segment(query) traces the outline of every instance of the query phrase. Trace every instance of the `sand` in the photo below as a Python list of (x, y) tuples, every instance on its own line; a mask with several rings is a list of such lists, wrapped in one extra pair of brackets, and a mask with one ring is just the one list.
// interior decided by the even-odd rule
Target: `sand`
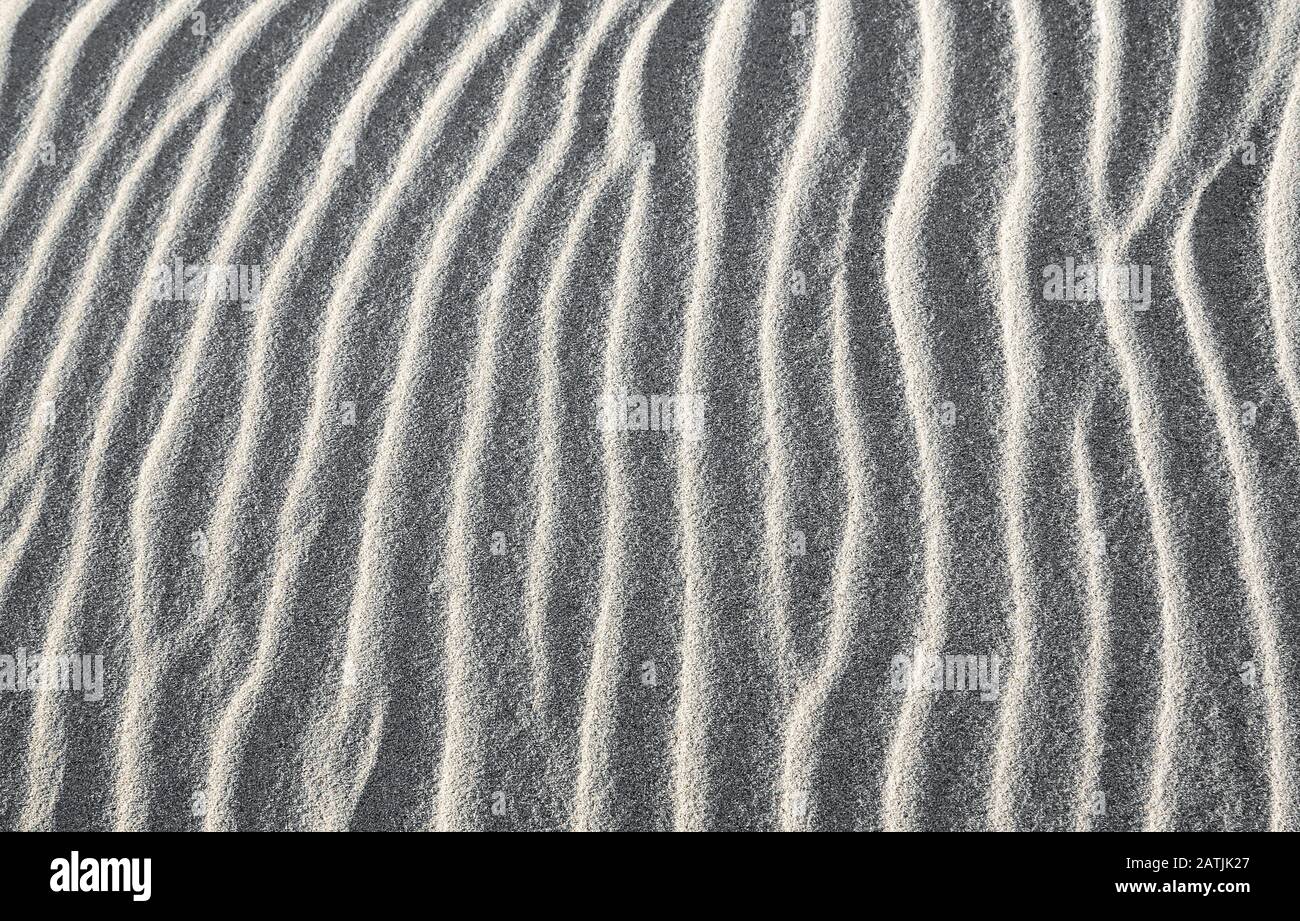
[(0, 828), (27, 830), (1300, 830), (1300, 514), (1300, 8), (1288, 1), (953, 0), (640, 0), (74, 0), (6, 0), (0, 7), (0, 739)]

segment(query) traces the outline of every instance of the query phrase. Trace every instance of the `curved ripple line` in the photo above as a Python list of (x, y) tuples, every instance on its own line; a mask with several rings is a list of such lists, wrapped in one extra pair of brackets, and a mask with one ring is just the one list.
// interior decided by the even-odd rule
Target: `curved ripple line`
[[(1300, 807), (1292, 771), (1296, 758), (1288, 725), (1288, 710), (1283, 690), (1290, 683), (1281, 651), (1286, 648), (1282, 606), (1275, 587), (1280, 580), (1265, 522), (1269, 516), (1255, 454), (1237, 419), (1238, 403), (1232, 395), (1228, 375), (1214, 337), (1194, 253), (1193, 234), (1203, 195), (1237, 154), (1235, 142), (1224, 149), (1215, 165), (1201, 177), (1184, 209), (1173, 243), (1173, 287), (1182, 307), (1192, 349), (1212, 409), (1232, 480), (1231, 516), (1256, 650), (1263, 662), (1271, 831), (1295, 828)], [(1294, 47), (1294, 27), (1300, 10), (1293, 5), (1279, 13), (1273, 25), (1270, 53), (1257, 74), (1234, 136), (1239, 136), (1257, 117), (1267, 97), (1279, 83), (1284, 49)]]
[[(257, 310), (248, 382), (240, 407), (240, 419), (214, 503), (208, 530), (211, 548), (199, 615), (177, 641), (182, 644), (218, 611), (235, 582), (233, 545), (237, 538), (237, 518), (254, 468), (255, 448), (262, 429), (263, 410), (270, 396), (265, 388), (273, 331), (281, 315), (275, 308), (286, 301), (295, 272), (313, 248), (325, 214), (346, 168), (345, 156), (385, 90), (442, 3), (413, 4), (391, 30), (371, 62), (333, 128), (310, 190), (270, 267), (260, 301), (268, 308)], [(324, 69), (324, 55), (356, 11), (352, 1), (338, 4), (316, 29), (286, 76), (260, 124), (262, 139), (210, 263), (229, 263), (259, 204), (263, 190), (288, 144), (287, 130), (304, 102), (308, 83)], [(170, 451), (172, 442), (181, 436), (193, 412), (188, 395), (200, 379), (204, 345), (210, 342), (219, 304), (206, 296), (190, 335), (181, 372), (161, 424), (151, 443), (146, 467), (153, 472)]]
[(1033, 556), (1027, 533), (1028, 503), (1024, 472), (1028, 460), (1031, 416), (1038, 401), (1038, 374), (1041, 356), (1028, 287), (1029, 271), (1027, 248), (1031, 216), (1041, 179), (1034, 153), (1040, 149), (1045, 85), (1042, 49), (1047, 43), (1038, 0), (1014, 0), (1014, 45), (1018, 63), (1018, 88), (1015, 103), (1015, 173), (1000, 221), (998, 243), (1001, 290), (998, 307), (1006, 382), (1000, 481), (1011, 587), (1011, 658), (1006, 691), (999, 714), (988, 806), (990, 826), (998, 831), (1016, 828), (1014, 785), (1019, 774), (1027, 699), (1030, 692), (1028, 673), (1034, 658), (1036, 588), (1032, 573)]
[(871, 498), (877, 491), (867, 453), (868, 436), (856, 404), (855, 378), (849, 345), (853, 337), (849, 316), (850, 296), (846, 282), (853, 212), (862, 184), (866, 161), (863, 156), (841, 204), (841, 218), (836, 246), (831, 315), (832, 381), (837, 439), (848, 499), (840, 545), (835, 558), (828, 639), (824, 656), (816, 671), (797, 687), (786, 722), (782, 758), (782, 788), (781, 828), (793, 831), (815, 823), (815, 803), (808, 802), (809, 810), (802, 819), (792, 808), (792, 792), (805, 793), (811, 789), (820, 758), (817, 743), (826, 721), (826, 705), (832, 690), (845, 672), (858, 632), (856, 581), (863, 541), (858, 536), (871, 522)]
[[(1187, 694), (1187, 677), (1182, 666), (1182, 648), (1186, 643), (1186, 586), (1179, 574), (1179, 553), (1166, 480), (1165, 466), (1156, 440), (1159, 432), (1158, 405), (1142, 362), (1137, 327), (1129, 308), (1115, 297), (1101, 297), (1105, 330), (1127, 398), (1135, 453), (1150, 516), (1161, 612), (1161, 676), (1156, 718), (1156, 736), (1144, 820), (1147, 829), (1169, 828), (1173, 818), (1173, 774), (1181, 710)], [(1170, 126), (1156, 152), (1136, 208), (1122, 228), (1104, 223), (1100, 255), (1101, 264), (1126, 264), (1128, 243), (1150, 216), (1173, 172), (1172, 159), (1181, 151), (1193, 123), (1194, 97), (1199, 91), (1197, 77), (1207, 54), (1204, 24), (1209, 13), (1205, 0), (1189, 0), (1181, 25), (1179, 60)], [(1099, 69), (1097, 103), (1092, 142), (1094, 189), (1104, 188), (1104, 158), (1117, 127), (1118, 111), (1102, 98), (1102, 88), (1118, 85), (1120, 58), (1113, 48), (1119, 42), (1114, 33), (1123, 28), (1123, 15), (1117, 0), (1101, 0), (1102, 46), (1112, 45)], [(1102, 223), (1104, 206), (1095, 199), (1096, 221)]]
[[(197, 0), (175, 0), (165, 13), (153, 20), (140, 36), (117, 74), (75, 167), (60, 186), (52, 212), (48, 214), (30, 251), (29, 265), (7, 300), (0, 322), (0, 374), (14, 358), (13, 343), (23, 324), (31, 300), (48, 270), (59, 239), (90, 182), (93, 173), (106, 156), (123, 119), (150, 67), (160, 54), (170, 31), (197, 5)], [(123, 202), (122, 191), (134, 188), (170, 133), (206, 100), (213, 87), (224, 81), (237, 59), (274, 13), (290, 0), (271, 0), (250, 6), (179, 94), (180, 100), (170, 103), (142, 151), (134, 155), (131, 175), (122, 183), (114, 204)], [(88, 301), (81, 297), (77, 308), (63, 312), (55, 350), (49, 357), (41, 383), (47, 387), (74, 344)], [(87, 267), (96, 266), (106, 257), (112, 231), (125, 214), (117, 209), (106, 217)], [(93, 285), (95, 273), (83, 270), (83, 285)], [(42, 429), (38, 418), (29, 420), (29, 433)]]
[[(554, 686), (545, 634), (552, 565), (553, 534), (558, 523), (555, 485), (560, 476), (560, 418), (559, 335), (560, 310), (558, 302), (592, 209), (607, 182), (603, 171), (587, 188), (565, 235), (541, 301), (542, 326), (538, 350), (539, 380), (537, 457), (531, 476), (538, 507), (533, 535), (528, 551), (525, 582), (525, 634), (532, 671), (531, 704), (535, 715), (544, 718)], [(616, 1), (604, 3), (577, 54), (559, 123), (541, 160), (547, 165), (531, 179), (512, 220), (491, 285), (498, 296), (504, 297), (515, 259), (534, 223), (540, 205), (565, 166), (579, 127), (579, 92), (599, 47), (612, 31), (626, 5)]]
[[(788, 486), (792, 466), (786, 426), (782, 418), (781, 324), (788, 298), (788, 286), (794, 264), (792, 254), (797, 242), (797, 218), (800, 211), (809, 207), (811, 187), (817, 176), (819, 158), (835, 145), (837, 129), (843, 124), (848, 108), (849, 63), (854, 43), (853, 10), (844, 0), (824, 0), (817, 6), (816, 42), (806, 104), (783, 171), (759, 317), (759, 371), (763, 410), (763, 432), (766, 455), (764, 489), (764, 535), (767, 585), (764, 596), (776, 649), (777, 671), (784, 693), (802, 680), (790, 622), (791, 591), (784, 534), (792, 518)], [(790, 821), (791, 796), (782, 796), (782, 822)]]
[[(234, 810), (235, 782), (245, 744), (242, 730), (256, 711), (274, 670), (276, 653), (288, 627), (284, 596), (316, 523), (299, 524), (300, 510), (311, 486), (312, 466), (310, 462), (319, 449), (330, 393), (331, 373), (346, 305), (367, 269), (366, 256), (373, 251), (379, 233), (422, 159), (421, 154), (445, 125), (453, 104), (463, 91), (468, 78), (481, 63), (518, 10), (505, 17), (500, 4), (491, 16), (485, 18), (459, 51), (450, 68), (430, 94), (417, 123), (409, 133), (398, 160), (398, 166), (368, 219), (341, 272), (343, 279), (329, 305), (325, 326), (320, 335), (321, 350), (313, 376), (311, 409), (277, 523), (272, 575), (252, 668), (229, 700), (213, 736), (207, 786), (215, 807), (209, 809), (205, 824), (211, 829), (229, 825)], [(251, 447), (245, 455), (232, 457), (232, 465), (242, 468), (246, 477), (253, 462)], [(451, 207), (449, 217), (465, 220)], [(421, 278), (417, 277), (416, 292), (420, 291)]]
[[(43, 682), (38, 686), (28, 753), (28, 793), (19, 825), (25, 829), (46, 828), (51, 824), (60, 789), (63, 769), (61, 754), (64, 743), (59, 707), (58, 688)], [(176, 240), (194, 205), (198, 190), (204, 181), (219, 145), (221, 127), (230, 104), (226, 98), (214, 106), (186, 158), (181, 178), (171, 195), (163, 223), (155, 240), (153, 254), (156, 259)], [(71, 558), (74, 566), (65, 576), (52, 608), (43, 647), (48, 654), (59, 654), (73, 636), (75, 612), (84, 592), (85, 564), (93, 537), (93, 513), (83, 501), (74, 520)], [(138, 282), (131, 310), (133, 316), (140, 316), (152, 295), (152, 280), (147, 277)], [(131, 735), (132, 725), (125, 720), (119, 734), (124, 737)], [(141, 656), (132, 656), (133, 670), (141, 666)], [(105, 405), (113, 402), (114, 390), (106, 392)], [(138, 644), (134, 635), (132, 645), (139, 653)], [(97, 447), (101, 453), (107, 448), (100, 442)]]
[(1094, 400), (1090, 399), (1076, 412), (1071, 457), (1076, 496), (1078, 528), (1080, 541), (1079, 554), (1084, 574), (1087, 600), (1087, 665), (1081, 691), (1080, 726), (1082, 733), (1075, 827), (1078, 831), (1091, 830), (1095, 794), (1099, 792), (1105, 740), (1104, 706), (1107, 680), (1108, 626), (1110, 615), (1109, 574), (1103, 549), (1105, 537), (1101, 527), (1100, 511), (1093, 465), (1088, 445), (1090, 433), (1089, 419)]
[(35, 170), (37, 153), (53, 116), (62, 104), (68, 91), (73, 70), (82, 48), (96, 28), (120, 0), (92, 0), (78, 11), (51, 50), (45, 70), (41, 93), (26, 124), (17, 147), (6, 161), (3, 171), (4, 181), (0, 188), (0, 238), (9, 229), (18, 195)]
[[(352, 608), (347, 622), (343, 662), (353, 662), (359, 680), (353, 685), (344, 684), (329, 715), (312, 729), (313, 748), (324, 751), (324, 758), (305, 762), (307, 788), (325, 790), (324, 801), (309, 807), (309, 827), (346, 828), (377, 757), (387, 705), (387, 690), (380, 679), (384, 673), (377, 608), (369, 608), (369, 616), (358, 616), (364, 609)], [(482, 143), (473, 168), (445, 210), (421, 272), (443, 278), (461, 233), (469, 224), (479, 193), (519, 136), (519, 121), (531, 101), (531, 81), (541, 54), (555, 29), (559, 10), (555, 8), (522, 53), (503, 95), (505, 100), (488, 137)], [(416, 283), (427, 295), (412, 304), (403, 344), (416, 340), (427, 331), (427, 309), (436, 304), (441, 291), (441, 282)], [(361, 758), (353, 758), (346, 743), (358, 734), (357, 723), (366, 723), (359, 731), (364, 739)], [(405, 400), (389, 400), (389, 416), (401, 415)], [(357, 261), (357, 271), (364, 271), (374, 253), (363, 251)], [(374, 211), (377, 223), (387, 218), (391, 206)], [(372, 468), (392, 445), (382, 443)], [(289, 575), (279, 575), (276, 585), (293, 582)], [(303, 474), (302, 489), (312, 479), (309, 471)], [(440, 119), (433, 131), (438, 134), (445, 125)], [(367, 569), (367, 560), (359, 559), (359, 570)]]
[[(619, 448), (617, 431), (602, 434), (605, 475), (605, 526), (597, 614), (593, 639), (593, 648), (579, 731), (579, 758), (572, 819), (574, 829), (597, 830), (607, 812), (603, 801), (609, 790), (608, 780), (614, 722), (607, 715), (617, 695), (621, 667), (622, 601), (617, 584), (625, 558), (622, 543), (632, 499), (626, 479), (626, 451)], [(640, 156), (620, 244), (614, 295), (608, 325), (604, 367), (604, 392), (612, 393), (620, 386), (620, 368), (628, 359), (628, 328), (633, 307), (638, 301), (638, 279), (642, 276), (644, 240), (652, 220), (649, 161)], [(638, 104), (644, 93), (643, 75), (651, 43), (671, 0), (661, 0), (638, 28), (620, 72), (611, 128), (611, 143), (615, 148), (593, 190), (593, 203), (613, 174), (627, 171), (646, 132)]]
[[(714, 18), (702, 67), (702, 88), (695, 121), (697, 222), (695, 263), (692, 278), (692, 293), (686, 313), (678, 392), (696, 394), (703, 400), (707, 373), (703, 366), (709, 336), (714, 330), (708, 313), (709, 293), (720, 268), (718, 254), (725, 225), (729, 123), (752, 11), (750, 3), (722, 4)], [(701, 596), (708, 575), (700, 540), (702, 505), (702, 439), (680, 440), (677, 459), (684, 585), (680, 691), (673, 729), (671, 778), (673, 827), (677, 830), (702, 830), (707, 827), (710, 810), (707, 754), (713, 717), (708, 686), (715, 670), (709, 645), (714, 620)]]
[[(163, 673), (159, 643), (184, 644), (187, 629), (165, 640), (150, 635), (149, 570), (143, 548), (156, 530), (147, 526), (146, 512), (162, 487), (159, 465), (166, 456), (161, 439), (172, 431), (165, 409), (163, 422), (150, 439), (137, 481), (137, 491), (132, 506), (131, 533), (136, 551), (132, 574), (132, 632), (140, 646), (137, 655), (154, 663), (154, 668), (134, 673), (128, 685), (123, 723), (134, 730), (120, 734), (118, 761), (124, 774), (117, 783), (117, 822), (120, 828), (138, 827), (146, 821), (134, 777), (135, 766), (147, 762), (150, 743), (149, 715), (140, 709), (155, 695), (153, 685)], [(238, 238), (247, 230), (256, 195), (262, 193), (287, 145), (288, 127), (304, 101), (308, 86), (323, 64), (322, 57), (360, 6), (361, 0), (338, 0), (315, 27), (278, 83), (275, 94), (256, 127), (257, 147), (209, 265), (229, 264)], [(106, 403), (96, 420), (92, 450), (83, 472), (82, 501), (92, 510), (109, 439), (120, 423), (126, 400)], [(139, 326), (129, 326), (115, 360), (113, 376), (124, 375), (135, 356), (145, 313), (133, 313), (129, 323), (139, 320)], [(215, 292), (204, 291), (189, 344), (206, 327), (201, 314), (216, 314)], [(177, 380), (184, 391), (193, 383), (191, 353), (185, 354)], [(166, 262), (167, 252), (156, 250), (152, 264)], [(226, 543), (215, 544), (220, 556), (225, 557)], [(200, 607), (199, 624), (209, 607)], [(84, 552), (73, 556), (74, 560), (84, 559)], [(169, 406), (182, 405), (169, 397)], [(206, 600), (211, 580), (205, 583)]]
[[(884, 263), (889, 314), (903, 370), (905, 399), (915, 434), (921, 476), (920, 495), (925, 581), (925, 588), (914, 646), (919, 657), (927, 659), (939, 654), (945, 640), (949, 588), (946, 562), (950, 555), (945, 484), (949, 474), (939, 443), (941, 437), (933, 410), (938, 393), (933, 362), (934, 344), (926, 326), (925, 290), (919, 279), (924, 276), (925, 264), (922, 256), (924, 223), (938, 173), (934, 151), (938, 149), (953, 100), (951, 77), (953, 61), (953, 9), (937, 0), (920, 0), (921, 78), (917, 93), (918, 106), (898, 187), (886, 221)], [(910, 685), (903, 694), (886, 759), (881, 806), (882, 825), (888, 830), (902, 830), (912, 826), (921, 796), (919, 777), (922, 738), (932, 705), (931, 694)]]

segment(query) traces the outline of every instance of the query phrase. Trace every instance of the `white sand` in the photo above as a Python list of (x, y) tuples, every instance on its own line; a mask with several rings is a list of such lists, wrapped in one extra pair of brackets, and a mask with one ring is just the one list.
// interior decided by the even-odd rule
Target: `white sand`
[[(0, 13), (0, 745), (0, 827), (24, 829), (1300, 829), (1296, 642), (1300, 583), (1300, 368), (1296, 360), (1300, 189), (1300, 8), (1289, 2), (1090, 3), (812, 0), (790, 4), (508, 0), (207, 0), (200, 30), (193, 0), (14, 2)], [(260, 299), (241, 305), (216, 290), (160, 301), (152, 270), (174, 262), (257, 268)], [(1138, 306), (1120, 291), (1053, 301), (1043, 280), (1065, 261), (1149, 270), (1149, 300)], [(104, 656), (104, 697), (14, 672), (20, 654)], [(598, 425), (596, 403), (619, 390), (702, 410), (698, 432), (670, 414), (645, 427)], [(949, 656), (995, 684), (924, 687), (910, 665)]]

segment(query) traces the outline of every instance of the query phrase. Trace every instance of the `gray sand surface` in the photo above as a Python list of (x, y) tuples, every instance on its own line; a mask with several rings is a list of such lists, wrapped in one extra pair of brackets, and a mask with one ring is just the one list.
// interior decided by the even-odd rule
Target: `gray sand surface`
[(1289, 0), (0, 0), (0, 829), (857, 829), (1300, 830), (1300, 3)]

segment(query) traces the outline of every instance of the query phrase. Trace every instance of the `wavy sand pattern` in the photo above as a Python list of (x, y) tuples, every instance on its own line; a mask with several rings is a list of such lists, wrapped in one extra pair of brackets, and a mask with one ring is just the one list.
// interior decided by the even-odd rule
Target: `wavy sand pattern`
[(795, 0), (780, 2), (653, 0), (8, 0), (0, 8), (0, 738), (0, 827), (8, 829), (1300, 830), (1300, 40), (1300, 7), (1291, 1)]

